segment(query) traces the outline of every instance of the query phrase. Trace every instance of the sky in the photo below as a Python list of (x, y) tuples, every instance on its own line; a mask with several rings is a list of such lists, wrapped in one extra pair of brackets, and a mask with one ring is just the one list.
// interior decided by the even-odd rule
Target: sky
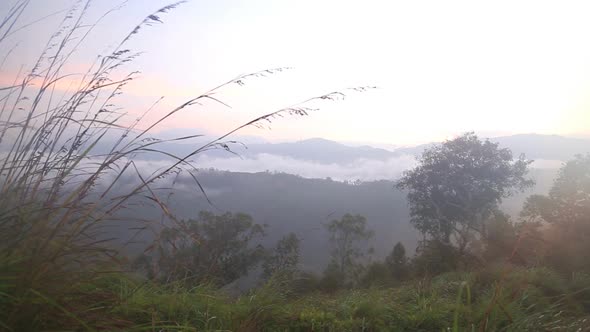
[[(166, 96), (149, 120), (169, 110), (176, 105), (238, 75), (271, 68), (286, 67), (291, 69), (267, 76), (249, 79), (244, 86), (229, 85), (215, 96), (232, 107), (228, 108), (212, 101), (186, 110), (158, 126), (156, 130), (205, 131), (212, 134), (220, 134), (260, 115), (333, 91), (345, 91), (346, 99), (312, 105), (321, 108), (306, 117), (288, 117), (275, 120), (268, 129), (248, 128), (241, 135), (259, 136), (270, 141), (298, 140), (315, 137), (347, 142), (359, 142), (403, 146), (443, 140), (470, 130), (487, 137), (524, 133), (555, 134), (590, 138), (590, 1), (330, 1), (217, 0), (213, 1), (190, 1), (161, 16), (163, 23), (146, 28), (132, 40), (130, 47), (144, 53), (127, 70), (141, 70), (141, 77), (128, 86), (119, 103), (132, 115), (142, 112), (161, 96)], [(105, 54), (146, 16), (170, 2), (130, 0), (103, 20), (82, 45), (68, 69), (74, 72), (83, 72), (99, 53)], [(11, 82), (21, 66), (28, 67), (59, 21), (61, 12), (12, 35), (8, 45), (18, 45), (0, 71), (0, 84)], [(74, 0), (32, 0), (21, 20), (23, 24), (70, 7)], [(122, 1), (100, 0), (92, 3), (88, 21), (92, 21)], [(348, 89), (360, 86), (377, 86), (369, 91), (358, 93)], [(15, 1), (0, 3), (0, 16)]]

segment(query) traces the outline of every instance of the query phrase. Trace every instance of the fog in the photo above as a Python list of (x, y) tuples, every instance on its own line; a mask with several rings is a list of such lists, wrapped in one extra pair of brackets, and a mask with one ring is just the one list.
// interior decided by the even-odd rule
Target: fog
[(224, 158), (214, 158), (207, 156), (203, 156), (197, 159), (197, 165), (201, 168), (214, 168), (220, 170), (224, 170), (238, 172), (247, 172), (251, 173), (268, 171), (295, 174), (307, 178), (331, 178), (338, 181), (353, 180), (369, 181), (373, 180), (390, 179), (398, 178), (403, 172), (416, 164), (416, 160), (414, 156), (410, 155), (402, 155), (402, 156), (385, 160), (358, 159), (350, 163), (342, 164), (332, 163), (328, 164), (311, 161), (299, 160), (294, 158), (274, 155), (270, 154), (259, 154), (251, 158), (242, 158), (238, 157)]

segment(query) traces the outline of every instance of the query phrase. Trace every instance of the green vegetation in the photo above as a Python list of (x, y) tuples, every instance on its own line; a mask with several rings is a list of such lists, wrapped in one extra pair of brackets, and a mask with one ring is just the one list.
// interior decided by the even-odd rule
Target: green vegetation
[(367, 229), (366, 219), (359, 215), (354, 215), (346, 214), (339, 220), (336, 219), (325, 225), (330, 235), (330, 240), (332, 247), (331, 257), (332, 259), (326, 271), (326, 281), (329, 279), (341, 286), (350, 283), (356, 282), (363, 269), (362, 263), (360, 261), (366, 254), (361, 246), (369, 239), (373, 236), (373, 232)]
[[(475, 272), (450, 272), (428, 279), (416, 279), (391, 288), (374, 287), (343, 290), (328, 294), (320, 291), (298, 295), (282, 281), (271, 279), (265, 285), (237, 298), (231, 298), (215, 287), (204, 285), (190, 287), (183, 283), (158, 284), (120, 275), (113, 275), (95, 281), (93, 285), (81, 290), (89, 297), (83, 310), (65, 311), (55, 308), (54, 316), (32, 329), (57, 330), (126, 330), (209, 331), (221, 330), (236, 331), (448, 331), (497, 330), (516, 331), (584, 331), (587, 327), (587, 308), (583, 308), (590, 291), (590, 276), (578, 274), (566, 278), (544, 268), (528, 268), (495, 265)], [(498, 288), (499, 279), (503, 286)]]
[[(374, 234), (364, 216), (347, 214), (324, 225), (332, 259), (320, 276), (303, 268), (299, 258), (303, 242), (295, 233), (288, 234), (269, 247), (263, 245), (265, 227), (246, 214), (201, 212), (194, 220), (177, 218), (161, 191), (184, 172), (194, 181), (194, 189), (207, 195), (189, 158), (209, 149), (231, 150), (227, 137), (239, 129), (284, 114), (306, 115), (309, 109), (304, 103), (266, 114), (178, 157), (159, 148), (167, 141), (148, 136), (150, 130), (170, 116), (203, 100), (221, 102), (212, 95), (227, 84), (244, 84), (244, 79), (269, 74), (275, 71), (244, 75), (191, 99), (140, 130), (141, 117), (125, 126), (113, 102), (133, 75), (118, 77), (115, 70), (137, 57), (124, 47), (129, 39), (178, 5), (167, 6), (148, 16), (109, 54), (101, 57), (80, 82), (79, 88), (55, 103), (52, 97), (54, 85), (66, 75), (61, 72), (76, 47), (80, 31), (94, 27), (84, 23), (87, 6), (75, 7), (68, 14), (35, 65), (22, 79), (22, 84), (2, 87), (0, 185), (0, 330), (13, 331), (456, 331), (590, 331), (590, 155), (580, 156), (564, 165), (548, 196), (530, 196), (523, 209), (522, 220), (514, 221), (499, 209), (502, 199), (531, 185), (526, 177), (530, 163), (523, 156), (515, 160), (510, 151), (469, 133), (426, 150), (416, 168), (405, 174), (398, 186), (408, 191), (412, 222), (424, 237), (415, 255), (409, 255), (401, 242), (394, 245), (385, 260), (374, 257), (370, 242)], [(121, 211), (131, 212), (148, 204), (159, 209), (161, 222), (140, 221), (137, 232), (153, 231), (154, 238), (139, 255), (125, 249), (135, 238), (114, 240), (106, 229), (121, 220)], [(172, 158), (169, 164), (153, 173), (143, 172), (133, 160), (141, 153), (160, 153)], [(17, 1), (0, 24), (0, 35), (7, 37), (28, 1)], [(136, 178), (122, 195), (112, 193), (128, 172)], [(249, 289), (234, 293), (227, 289), (246, 278), (256, 279)], [(113, 131), (115, 139), (105, 151), (96, 149)], [(310, 100), (329, 100), (343, 95), (337, 91)], [(183, 141), (193, 137), (180, 137), (172, 140)]]
[(299, 248), (301, 240), (294, 233), (290, 233), (279, 240), (275, 248), (268, 252), (265, 260), (262, 265), (263, 273), (262, 278), (266, 280), (270, 278), (274, 275), (281, 275), (290, 279), (297, 271), (297, 267), (299, 263)]
[(528, 165), (533, 161), (526, 161), (524, 155), (514, 162), (511, 150), (502, 148), (488, 140), (482, 142), (474, 133), (468, 133), (455, 139), (451, 140), (425, 151), (419, 161), (420, 165), (407, 173), (398, 183), (399, 189), (407, 189), (410, 207), (411, 222), (419, 231), (433, 240), (449, 246), (454, 242), (460, 254), (464, 253), (473, 238), (482, 234), (487, 220), (494, 216), (502, 199), (508, 197), (516, 191), (521, 191), (533, 185), (532, 181), (524, 178), (528, 171)]
[(251, 242), (257, 238), (264, 236), (263, 226), (254, 223), (249, 215), (226, 213), (218, 216), (207, 212), (201, 212), (198, 220), (179, 221), (174, 227), (166, 227), (161, 230), (159, 236), (146, 251), (153, 252), (153, 255), (143, 254), (138, 260), (136, 266), (142, 268), (148, 277), (166, 282), (181, 280), (189, 280), (193, 283), (211, 283), (219, 285), (224, 285), (233, 281), (244, 275), (262, 259), (264, 252), (261, 246), (252, 246)]
[[(331, 236), (326, 238), (333, 246), (333, 261), (320, 277), (299, 270), (299, 239), (294, 233), (283, 237), (271, 251), (254, 241), (264, 235), (264, 227), (255, 223), (249, 215), (227, 213), (219, 215), (202, 212), (197, 220), (178, 221), (160, 230), (160, 235), (146, 253), (131, 265), (139, 274), (107, 271), (122, 263), (104, 261), (69, 269), (78, 278), (47, 279), (41, 276), (36, 287), (23, 291), (23, 260), (12, 250), (3, 250), (1, 300), (2, 326), (8, 330), (143, 330), (190, 331), (213, 330), (248, 331), (585, 331), (590, 325), (590, 265), (575, 256), (584, 254), (586, 218), (590, 156), (579, 156), (564, 166), (548, 197), (532, 196), (523, 209), (524, 222), (512, 222), (506, 215), (494, 210), (485, 221), (486, 228), (463, 251), (459, 250), (460, 242), (425, 241), (415, 256), (408, 258), (404, 246), (398, 242), (385, 259), (367, 264), (368, 245), (372, 234), (362, 216), (345, 215), (324, 225)], [(263, 284), (240, 294), (230, 294), (222, 286), (245, 275), (261, 262)], [(551, 203), (569, 212), (566, 219), (547, 211)], [(543, 199), (552, 202), (539, 205)]]

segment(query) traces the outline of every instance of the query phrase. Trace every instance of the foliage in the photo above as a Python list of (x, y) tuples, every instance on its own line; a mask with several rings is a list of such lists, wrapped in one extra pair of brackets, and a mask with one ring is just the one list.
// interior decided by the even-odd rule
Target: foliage
[(332, 258), (331, 267), (336, 270), (344, 282), (357, 280), (362, 264), (358, 260), (367, 254), (362, 246), (373, 236), (373, 232), (367, 228), (366, 218), (362, 216), (358, 215), (345, 214), (340, 220), (335, 219), (328, 223), (326, 227), (330, 234), (330, 241), (332, 245)]
[(368, 265), (363, 274), (361, 281), (361, 285), (365, 287), (380, 286), (393, 286), (399, 284), (399, 282), (409, 277), (410, 269), (410, 263), (406, 254), (405, 248), (401, 242), (397, 242), (390, 253), (383, 262), (374, 262)]
[(457, 249), (453, 246), (435, 239), (430, 240), (425, 240), (420, 243), (416, 251), (416, 254), (412, 260), (412, 268), (415, 275), (420, 276), (433, 276), (458, 269), (460, 266), (460, 256)]
[(534, 195), (528, 198), (523, 209), (522, 216), (532, 220), (538, 220), (553, 224), (571, 225), (586, 222), (590, 213), (590, 154), (585, 156), (579, 155), (574, 159), (568, 162), (560, 169), (558, 177), (556, 178), (548, 196)]
[(334, 293), (342, 288), (346, 286), (350, 288), (352, 286), (350, 281), (348, 281), (346, 275), (339, 266), (331, 262), (324, 270), (321, 278), (318, 283), (318, 289), (323, 292), (330, 293)]
[(182, 227), (167, 227), (162, 230), (159, 237), (150, 249), (154, 252), (152, 256), (142, 256), (139, 262), (148, 272), (151, 277), (165, 282), (183, 280), (198, 284), (205, 282), (211, 282), (218, 285), (225, 285), (245, 275), (264, 258), (264, 247), (252, 243), (264, 236), (263, 226), (254, 223), (250, 216), (242, 213), (235, 214), (229, 213), (218, 215), (203, 211), (197, 220), (182, 221)]
[(390, 287), (395, 285), (398, 280), (393, 275), (391, 267), (387, 263), (381, 262), (373, 262), (364, 269), (362, 277), (360, 281), (360, 286), (365, 288), (374, 287)]
[[(479, 331), (541, 331), (552, 330), (575, 331), (589, 329), (588, 312), (583, 306), (584, 301), (579, 292), (590, 287), (590, 278), (583, 276), (564, 278), (550, 270), (525, 268), (498, 265), (468, 273), (455, 272), (443, 274), (431, 279), (416, 280), (393, 288), (378, 288), (343, 290), (330, 294), (318, 293), (297, 297), (287, 296), (282, 286), (271, 281), (260, 288), (233, 300), (210, 286), (187, 287), (181, 283), (162, 285), (141, 282), (128, 278), (112, 279), (100, 288), (117, 295), (116, 305), (107, 310), (109, 315), (127, 330), (156, 329), (171, 329), (183, 331), (220, 330), (243, 331), (406, 331)], [(496, 288), (500, 281), (503, 285), (502, 289)]]
[(280, 274), (287, 278), (291, 279), (297, 270), (297, 266), (299, 262), (299, 250), (300, 240), (294, 233), (290, 233), (279, 240), (276, 246), (266, 257), (262, 265), (263, 271), (263, 278), (267, 279), (274, 274)]
[(528, 166), (532, 162), (525, 160), (523, 155), (515, 161), (509, 149), (499, 148), (498, 144), (488, 141), (481, 141), (474, 133), (468, 133), (443, 143), (425, 151), (419, 159), (419, 165), (406, 173), (396, 186), (401, 189), (407, 189), (412, 223), (419, 231), (442, 243), (448, 244), (455, 243), (459, 249), (462, 254), (475, 234), (481, 234), (485, 222), (497, 208), (502, 199), (533, 184), (531, 180), (525, 178)]
[(408, 259), (406, 255), (406, 250), (402, 243), (398, 242), (393, 248), (391, 253), (387, 256), (385, 261), (387, 265), (390, 269), (392, 274), (395, 279), (400, 280), (404, 279), (408, 273)]
[[(122, 261), (103, 230), (114, 218), (114, 213), (125, 208), (125, 203), (142, 194), (157, 202), (157, 197), (147, 187), (169, 172), (141, 183), (138, 190), (114, 197), (108, 195), (124, 172), (138, 171), (131, 160), (149, 147), (156, 148), (158, 142), (146, 141), (147, 130), (137, 130), (138, 121), (123, 121), (124, 115), (115, 106), (116, 101), (127, 83), (134, 79), (135, 72), (121, 73), (122, 68), (139, 55), (125, 48), (141, 29), (152, 24), (178, 5), (174, 4), (161, 8), (144, 19), (111, 50), (95, 59), (82, 76), (64, 72), (81, 43), (89, 37), (96, 24), (88, 21), (89, 1), (82, 1), (67, 10), (56, 12), (64, 16), (36, 59), (15, 77), (13, 85), (0, 87), (0, 139), (2, 154), (0, 166), (0, 279), (3, 284), (0, 325), (18, 330), (31, 330), (49, 329), (60, 321), (79, 323), (79, 315), (95, 297), (84, 288), (103, 273), (115, 269)], [(0, 19), (0, 48), (4, 62), (11, 54), (8, 36), (31, 25), (19, 21), (30, 0), (19, 0), (7, 8), (6, 17)], [(73, 88), (57, 96), (56, 86), (69, 77), (79, 77), (71, 83)], [(97, 153), (97, 147), (109, 134), (112, 138), (105, 154)]]
[(300, 296), (312, 293), (317, 291), (320, 287), (320, 277), (313, 273), (309, 272), (302, 271), (298, 271), (290, 282), (290, 288), (293, 293)]
[(530, 223), (538, 222), (546, 225), (543, 238), (545, 250), (544, 257), (547, 264), (565, 273), (573, 271), (590, 271), (590, 211), (590, 154), (585, 156), (580, 155), (565, 164), (560, 170), (559, 174), (547, 196), (537, 195), (530, 196), (525, 203), (521, 216)]

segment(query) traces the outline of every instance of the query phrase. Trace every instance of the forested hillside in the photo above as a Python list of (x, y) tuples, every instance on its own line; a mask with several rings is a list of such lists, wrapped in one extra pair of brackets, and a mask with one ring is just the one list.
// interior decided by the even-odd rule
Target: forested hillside
[[(178, 180), (173, 195), (168, 198), (169, 205), (176, 212), (178, 217), (188, 219), (197, 215), (200, 211), (246, 213), (250, 215), (259, 223), (268, 225), (268, 235), (263, 242), (269, 245), (285, 234), (293, 232), (302, 240), (301, 253), (301, 261), (306, 270), (319, 272), (329, 259), (328, 243), (325, 241), (327, 234), (323, 226), (330, 220), (346, 213), (359, 214), (366, 217), (369, 227), (375, 231), (373, 246), (375, 250), (374, 257), (381, 259), (387, 255), (395, 243), (402, 242), (406, 247), (409, 254), (413, 253), (420, 237), (409, 222), (409, 211), (404, 192), (395, 188), (396, 181), (380, 181), (348, 183), (324, 179), (307, 179), (296, 175), (276, 173), (243, 173), (209, 170), (203, 170), (199, 175), (199, 179), (211, 203), (200, 193), (193, 190), (194, 184), (192, 178), (184, 177)], [(536, 182), (536, 186), (524, 193), (503, 201), (503, 209), (510, 214), (514, 220), (518, 220), (525, 198), (532, 194), (546, 194), (557, 172), (551, 169), (540, 169), (531, 171), (531, 176)], [(156, 206), (145, 206), (140, 210), (130, 212), (135, 218), (149, 219), (154, 214), (162, 214)], [(136, 252), (146, 246), (148, 242), (132, 245), (132, 252)], [(126, 226), (118, 227), (117, 237), (128, 232)], [(150, 234), (145, 234), (145, 238), (151, 238)]]

